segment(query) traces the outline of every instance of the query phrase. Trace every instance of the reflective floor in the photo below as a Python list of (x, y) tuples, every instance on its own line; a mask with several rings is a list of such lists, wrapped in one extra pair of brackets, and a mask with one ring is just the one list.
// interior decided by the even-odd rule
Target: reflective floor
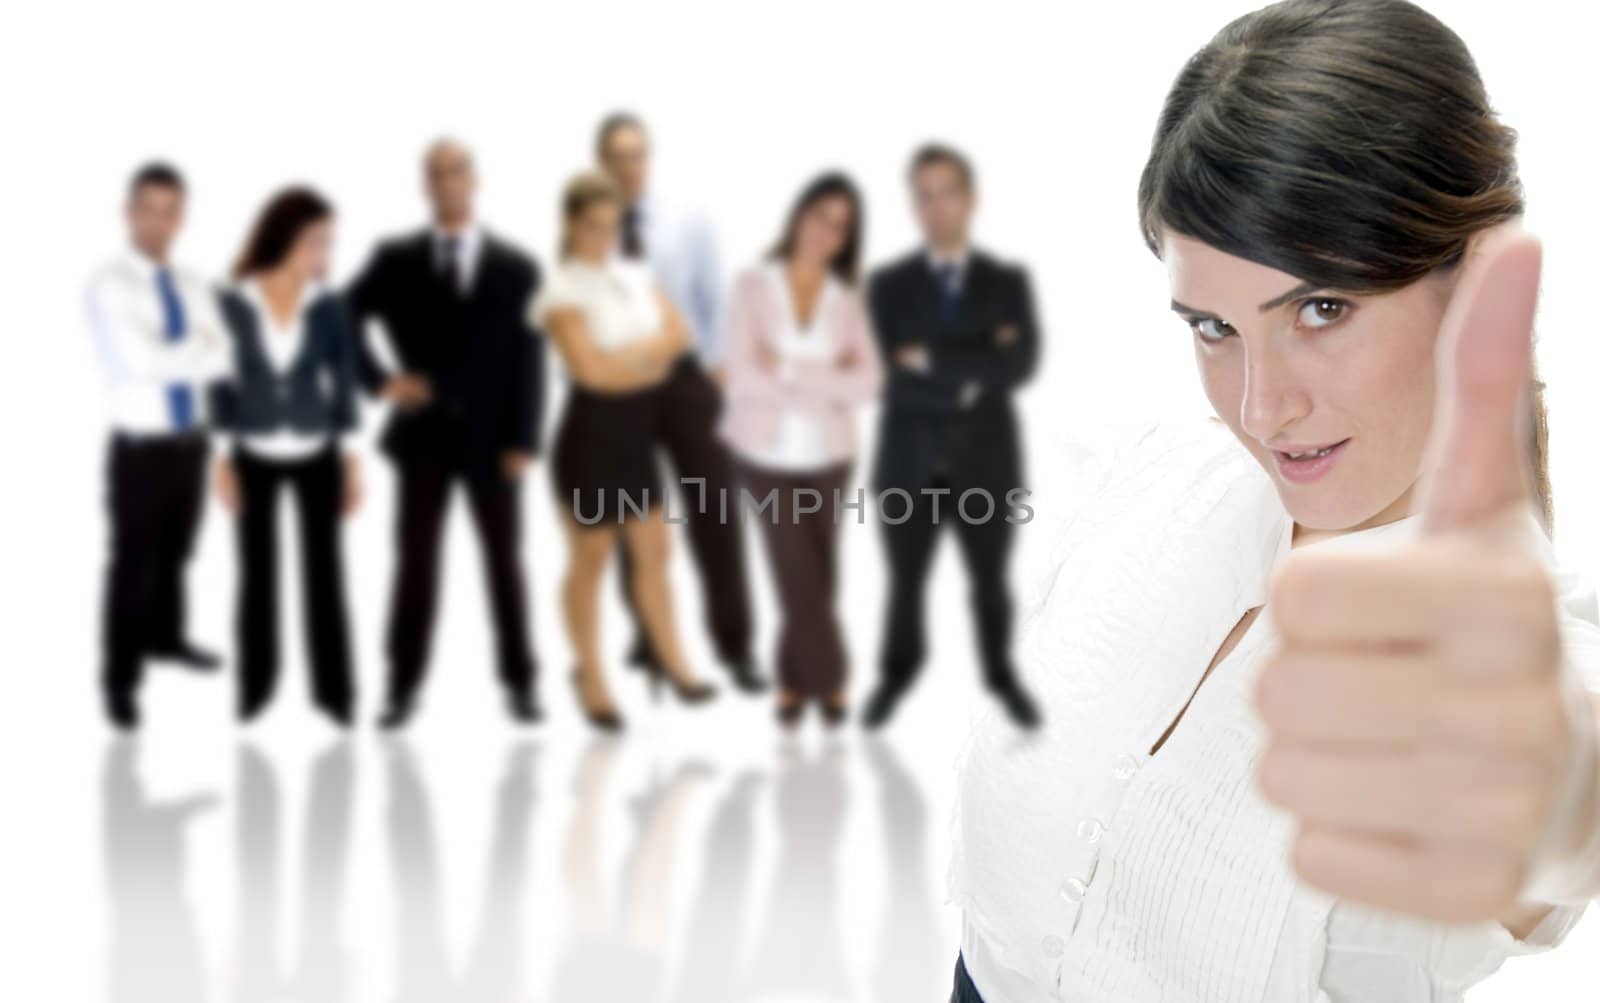
[[(366, 737), (333, 742), (305, 758), (239, 742), (227, 762), (147, 764), (137, 741), (117, 740), (104, 750), (100, 781), (102, 839), (107, 885), (106, 999), (139, 1003), (205, 1001), (556, 1001), (935, 1000), (947, 993), (956, 918), (942, 903), (946, 818), (892, 744), (853, 736), (775, 742), (770, 754), (734, 768), (627, 739), (580, 739), (565, 756), (547, 752), (545, 740), (517, 741), (479, 756), (426, 757), (405, 742)], [(152, 774), (212, 776), (186, 789)]]

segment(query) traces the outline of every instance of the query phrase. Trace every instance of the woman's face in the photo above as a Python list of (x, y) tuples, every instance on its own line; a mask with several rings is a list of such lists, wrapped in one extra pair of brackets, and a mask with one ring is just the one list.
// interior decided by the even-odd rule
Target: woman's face
[(1161, 243), (1175, 311), (1190, 325), (1200, 377), (1213, 409), (1270, 475), (1289, 514), (1302, 527), (1330, 532), (1386, 523), (1407, 514), (1431, 423), (1435, 397), (1434, 344), (1453, 283), (1452, 273), (1436, 273), (1396, 291), (1359, 296), (1307, 285), (1292, 275), (1228, 254), (1191, 238), (1168, 232)]
[(608, 201), (596, 201), (584, 208), (573, 222), (571, 230), (571, 254), (577, 258), (594, 263), (603, 262), (611, 253), (616, 242), (620, 222), (621, 208), (618, 204)]
[(819, 267), (827, 267), (844, 247), (849, 237), (852, 222), (853, 208), (849, 199), (841, 194), (819, 199), (803, 213), (797, 226), (794, 249), (794, 258)]
[(323, 282), (329, 273), (332, 242), (332, 221), (325, 219), (304, 226), (296, 238), (287, 262), (291, 270), (302, 282)]

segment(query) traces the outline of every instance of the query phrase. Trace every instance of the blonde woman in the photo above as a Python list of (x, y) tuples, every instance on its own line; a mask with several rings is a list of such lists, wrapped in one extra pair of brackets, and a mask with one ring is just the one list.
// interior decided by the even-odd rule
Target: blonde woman
[(604, 175), (584, 172), (569, 182), (563, 197), (561, 261), (533, 305), (533, 322), (548, 332), (573, 381), (557, 431), (553, 473), (571, 544), (571, 562), (563, 590), (564, 611), (577, 659), (574, 681), (581, 707), (592, 724), (601, 730), (618, 731), (624, 725), (601, 670), (598, 617), (599, 583), (618, 537), (624, 537), (633, 564), (632, 595), (660, 663), (651, 670), (652, 688), (664, 680), (685, 703), (702, 703), (715, 695), (712, 687), (696, 679), (686, 663), (674, 623), (667, 577), (668, 534), (661, 506), (663, 492), (655, 456), (655, 427), (662, 386), (674, 363), (690, 346), (689, 331), (682, 318), (655, 287), (645, 266), (615, 257), (622, 206), (622, 192)]

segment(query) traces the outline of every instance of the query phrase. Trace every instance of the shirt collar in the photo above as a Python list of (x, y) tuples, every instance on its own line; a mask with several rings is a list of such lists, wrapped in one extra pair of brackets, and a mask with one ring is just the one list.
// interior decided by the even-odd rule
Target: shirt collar
[(130, 244), (126, 251), (125, 256), (128, 266), (132, 268), (143, 278), (153, 280), (159, 271), (163, 269), (175, 275), (176, 271), (170, 261), (165, 263), (159, 262), (150, 257), (137, 247)]
[(430, 227), (432, 242), (436, 250), (448, 239), (458, 240), (458, 253), (469, 256), (475, 254), (483, 239), (482, 227), (475, 219), (459, 230), (453, 233), (446, 231), (436, 223)]
[[(240, 281), (237, 286), (240, 293), (265, 320), (272, 321), (273, 317), (267, 306), (264, 294), (257, 278), (251, 276)], [(294, 315), (297, 320), (303, 316), (308, 305), (320, 294), (322, 287), (318, 282), (307, 282), (302, 287)]]
[(924, 255), (929, 267), (937, 273), (944, 267), (953, 266), (958, 276), (965, 276), (971, 255), (971, 247), (965, 247), (956, 255), (949, 257), (940, 257), (931, 247), (924, 250)]

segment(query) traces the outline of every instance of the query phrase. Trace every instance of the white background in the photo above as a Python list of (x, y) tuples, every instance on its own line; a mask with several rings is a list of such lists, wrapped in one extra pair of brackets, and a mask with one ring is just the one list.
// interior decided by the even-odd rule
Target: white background
[[(269, 719), (245, 733), (230, 722), (231, 683), (157, 670), (145, 690), (147, 728), (134, 749), (115, 744), (97, 714), (97, 612), (104, 547), (100, 385), (79, 305), (84, 276), (121, 243), (120, 205), (128, 171), (147, 157), (172, 158), (193, 182), (182, 260), (217, 275), (226, 269), (260, 203), (280, 184), (308, 180), (338, 203), (337, 273), (348, 277), (378, 237), (422, 222), (418, 154), (439, 133), (461, 136), (479, 155), (484, 220), (549, 262), (559, 185), (588, 159), (596, 119), (616, 106), (638, 110), (654, 127), (661, 194), (712, 214), (730, 272), (765, 249), (798, 185), (822, 167), (846, 167), (867, 193), (869, 262), (885, 261), (914, 242), (901, 173), (913, 145), (938, 136), (974, 154), (982, 188), (980, 243), (1031, 267), (1044, 323), (1044, 364), (1024, 402), (1041, 525), (1068, 504), (1071, 486), (1050, 481), (1053, 442), (1107, 443), (1158, 415), (1202, 415), (1186, 329), (1168, 313), (1164, 272), (1140, 244), (1133, 193), (1160, 101), (1182, 60), (1246, 4), (1193, 1), (1137, 4), (743, 3), (306, 4), (270, 3), (11, 4), (0, 18), (0, 84), (5, 95), (4, 220), (0, 265), (5, 287), (3, 561), (5, 656), (1, 659), (0, 994), (15, 999), (315, 999), (290, 985), (263, 995), (241, 964), (239, 917), (264, 907), (238, 889), (234, 827), (265, 808), (239, 786), (239, 762), (255, 756), (282, 787), (284, 945), (296, 939), (308, 770), (338, 738), (306, 709), (297, 611), (288, 606), (286, 684)], [(732, 999), (939, 999), (956, 949), (957, 916), (941, 903), (953, 756), (981, 697), (955, 547), (943, 546), (931, 589), (934, 660), (881, 747), (858, 736), (779, 742), (766, 704), (728, 697), (702, 714), (649, 706), (636, 679), (621, 672), (622, 621), (608, 586), (608, 652), (631, 725), (606, 784), (580, 782), (587, 741), (564, 677), (571, 663), (555, 600), (565, 555), (542, 464), (528, 493), (528, 559), (548, 725), (519, 739), (499, 712), (476, 545), (458, 499), (449, 530), (447, 584), (424, 715), (400, 750), (362, 730), (352, 739), (354, 850), (339, 923), (350, 1001), (400, 998), (399, 964), (419, 959), (395, 940), (397, 895), (423, 890), (420, 857), (390, 854), (387, 812), (411, 758), (437, 835), (442, 943), (459, 970), (468, 964), (487, 885), (521, 906), (521, 922), (500, 925), (519, 967), (495, 964), (504, 995), (459, 988), (451, 999), (547, 999), (579, 905), (565, 848), (579, 808), (594, 809), (604, 878), (615, 889), (635, 835), (629, 799), (665, 784), (681, 813), (652, 827), (646, 887), (625, 898), (644, 917), (658, 892), (666, 925), (612, 929), (649, 946), (692, 988), (712, 972), (684, 972), (684, 948), (719, 946), (691, 932), (702, 880), (727, 880), (746, 909), (720, 957), (752, 978)], [(1600, 568), (1600, 487), (1589, 441), (1600, 417), (1592, 278), (1595, 230), (1592, 41), (1568, 3), (1432, 3), (1474, 50), (1496, 105), (1520, 133), (1530, 224), (1547, 242), (1540, 353), (1549, 388), (1559, 552), (1577, 566)], [(198, 967), (200, 995), (171, 967), (162, 996), (139, 996), (111, 970), (110, 907), (157, 908), (108, 884), (101, 787), (106, 764), (133, 754), (149, 796), (217, 795), (181, 844), (197, 941), (187, 944), (173, 914), (149, 910), (138, 935)], [(349, 523), (346, 558), (368, 722), (381, 686), (382, 636), (392, 564), (392, 481), (385, 465), (368, 456), (369, 505)], [(1473, 1000), (1591, 999), (1600, 981), (1600, 922), (1549, 957), (1512, 963)], [(855, 693), (864, 697), (879, 640), (885, 578), (875, 531), (849, 526), (842, 608), (855, 659)], [(190, 579), (195, 638), (230, 648), (234, 542), (225, 515), (211, 508)], [(515, 756), (527, 754), (533, 793), (525, 886), (490, 866), (496, 785)], [(753, 779), (748, 873), (710, 841), (712, 814), (746, 774)], [(708, 673), (697, 591), (678, 547), (678, 615)], [(751, 953), (769, 936), (833, 993), (806, 990)], [(764, 553), (751, 546), (764, 660), (774, 624)], [(830, 818), (840, 797), (839, 828), (779, 821), (783, 806)], [(778, 868), (800, 866), (807, 879), (788, 902), (773, 891)], [(370, 441), (382, 415), (369, 408), (362, 437)]]

